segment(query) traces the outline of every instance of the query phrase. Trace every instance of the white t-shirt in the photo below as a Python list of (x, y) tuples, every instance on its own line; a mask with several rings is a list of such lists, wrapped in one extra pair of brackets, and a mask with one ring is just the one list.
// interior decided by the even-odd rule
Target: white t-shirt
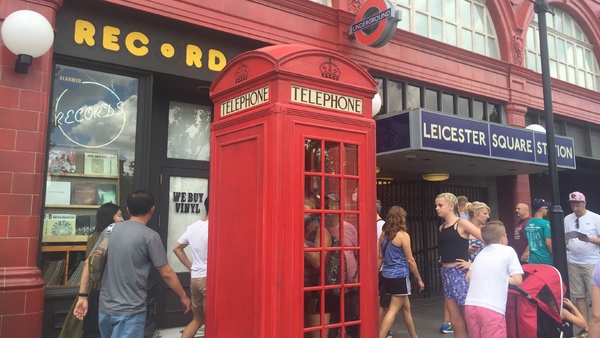
[[(600, 247), (596, 244), (585, 242), (583, 242), (576, 238), (569, 240), (567, 246), (567, 255), (568, 263), (577, 264), (594, 264), (594, 265), (600, 261)], [(587, 235), (592, 238), (596, 238), (600, 237), (600, 215), (588, 210), (583, 216), (579, 218), (579, 229), (576, 228), (576, 222), (577, 216), (573, 213), (567, 215), (564, 219), (565, 232), (574, 231), (578, 231)]]
[(486, 308), (500, 313), (505, 314), (507, 298), (509, 277), (515, 274), (523, 274), (522, 268), (516, 253), (512, 247), (500, 244), (493, 244), (485, 247), (478, 255), (477, 258), (470, 267), (471, 273), (469, 288), (465, 302), (465, 305), (477, 306)]
[(381, 235), (383, 226), (385, 222), (383, 219), (379, 219), (381, 220), (377, 220), (377, 235), (376, 242), (378, 245), (380, 236)]
[(179, 238), (178, 243), (186, 245), (189, 245), (192, 253), (192, 261), (191, 278), (207, 277), (208, 235), (208, 221), (199, 220), (189, 226), (184, 234)]

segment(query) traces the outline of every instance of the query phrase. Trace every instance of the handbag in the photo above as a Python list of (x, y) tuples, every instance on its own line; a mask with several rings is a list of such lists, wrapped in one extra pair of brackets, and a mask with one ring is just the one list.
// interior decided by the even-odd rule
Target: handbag
[(83, 332), (95, 333), (99, 333), (99, 301), (100, 291), (95, 288), (91, 288), (88, 293), (88, 308), (87, 313), (83, 320), (82, 326)]
[(106, 264), (108, 244), (109, 240), (109, 236), (115, 224), (115, 222), (107, 227), (106, 232), (102, 240), (96, 247), (93, 252), (89, 255), (88, 259), (88, 263), (90, 275), (90, 279), (95, 283), (99, 283), (102, 277), (103, 272)]

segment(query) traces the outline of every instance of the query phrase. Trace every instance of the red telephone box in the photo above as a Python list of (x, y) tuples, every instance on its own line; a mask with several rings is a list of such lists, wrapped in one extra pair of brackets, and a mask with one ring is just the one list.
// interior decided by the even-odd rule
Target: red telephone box
[(339, 54), (315, 47), (298, 45), (278, 45), (244, 53), (231, 61), (213, 82), (210, 93), (215, 106), (215, 118), (211, 128), (211, 152), (209, 254), (206, 329), (206, 337), (250, 337), (273, 338), (316, 337), (327, 338), (330, 330), (337, 330), (340, 337), (377, 337), (377, 298), (375, 190), (375, 124), (372, 118), (371, 101), (376, 91), (376, 82), (363, 68)]

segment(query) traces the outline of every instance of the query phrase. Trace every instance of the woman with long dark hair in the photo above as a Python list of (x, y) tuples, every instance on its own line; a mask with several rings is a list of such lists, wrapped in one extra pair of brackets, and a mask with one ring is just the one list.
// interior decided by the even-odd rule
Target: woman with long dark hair
[[(106, 203), (100, 206), (96, 214), (96, 224), (95, 231), (88, 238), (86, 249), (86, 259), (98, 240), (101, 234), (110, 224), (123, 221), (121, 208), (117, 205), (112, 203)], [(75, 298), (71, 308), (63, 324), (59, 338), (83, 338), (100, 337), (99, 331), (95, 332), (84, 330), (82, 321), (77, 319), (74, 315), (74, 309), (79, 298)], [(88, 290), (95, 289), (100, 291), (100, 283), (95, 283), (90, 280), (88, 287)]]
[[(398, 206), (392, 206), (388, 212), (381, 236), (380, 234), (378, 249), (379, 253), (379, 264), (386, 294), (391, 295), (391, 300), (387, 311), (381, 323), (379, 333), (379, 338), (385, 338), (394, 321), (397, 313), (402, 308), (404, 303), (408, 300), (407, 296), (411, 294), (410, 275), (409, 271), (413, 273), (417, 280), (419, 291), (423, 291), (425, 286), (420, 276), (417, 265), (412, 253), (410, 236), (407, 232), (406, 217), (407, 215), (405, 210)], [(412, 338), (417, 337), (409, 308), (405, 313), (404, 318), (405, 324)]]

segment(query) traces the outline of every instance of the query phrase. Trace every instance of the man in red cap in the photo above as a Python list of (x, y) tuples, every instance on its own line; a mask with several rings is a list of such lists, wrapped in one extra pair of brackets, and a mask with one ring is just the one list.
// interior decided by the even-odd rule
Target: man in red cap
[(578, 309), (587, 321), (588, 319), (588, 307), (591, 297), (591, 288), (592, 274), (596, 264), (600, 259), (600, 215), (586, 209), (586, 201), (585, 196), (580, 192), (576, 191), (569, 194), (569, 202), (573, 212), (564, 218), (565, 233), (576, 231), (580, 233), (577, 237), (568, 239), (567, 250), (568, 271), (571, 297), (574, 299)]

